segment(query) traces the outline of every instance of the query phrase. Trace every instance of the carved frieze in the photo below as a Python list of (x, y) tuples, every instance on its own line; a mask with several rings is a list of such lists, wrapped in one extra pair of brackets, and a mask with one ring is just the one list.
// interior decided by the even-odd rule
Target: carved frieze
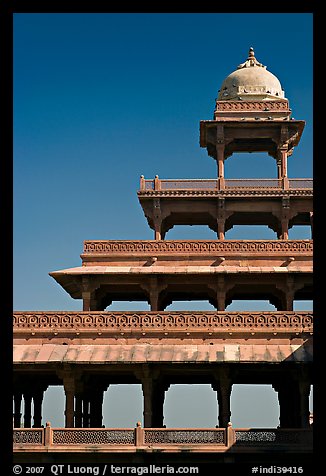
[(313, 197), (313, 192), (312, 188), (292, 189), (287, 190), (263, 187), (253, 189), (251, 188), (239, 188), (219, 190), (200, 190), (192, 189), (194, 190), (175, 189), (157, 191), (151, 190), (137, 192), (139, 197), (217, 197), (276, 197), (288, 196), (301, 197)]
[(259, 254), (270, 253), (313, 253), (313, 240), (261, 240), (253, 241), (209, 240), (161, 241), (113, 241), (84, 241), (84, 254), (109, 253), (145, 253), (143, 254), (154, 253), (184, 254), (193, 253), (207, 253), (212, 254), (229, 253), (242, 254), (255, 253)]
[(288, 101), (275, 101), (277, 100), (269, 101), (232, 101), (216, 101), (216, 111), (267, 111), (265, 112), (272, 111), (289, 111), (289, 106)]
[(30, 331), (37, 332), (51, 332), (80, 331), (114, 333), (118, 332), (155, 331), (165, 330), (180, 332), (190, 329), (194, 331), (206, 331), (210, 330), (219, 331), (240, 331), (271, 332), (277, 329), (292, 332), (312, 332), (313, 326), (313, 313), (308, 311), (298, 312), (290, 311), (260, 312), (229, 312), (225, 311), (219, 312), (210, 311), (156, 312), (143, 312), (38, 312), (30, 313), (18, 312), (14, 313), (14, 332)]

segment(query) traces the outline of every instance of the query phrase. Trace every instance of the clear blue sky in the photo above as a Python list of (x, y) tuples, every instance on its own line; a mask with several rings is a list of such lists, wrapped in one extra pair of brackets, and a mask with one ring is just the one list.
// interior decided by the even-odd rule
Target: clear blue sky
[[(293, 112), (293, 117), (307, 122), (300, 144), (289, 159), (289, 177), (312, 177), (312, 65), (313, 55), (312, 32), (313, 14), (295, 13), (177, 13), (23, 14), (14, 14), (14, 310), (81, 310), (82, 303), (73, 299), (47, 274), (51, 271), (80, 265), (83, 239), (153, 239), (153, 232), (149, 229), (136, 195), (140, 174), (152, 179), (157, 173), (161, 178), (216, 178), (216, 164), (199, 145), (199, 121), (213, 118), (216, 95), (224, 78), (247, 58), (249, 47), (253, 46), (257, 59), (279, 78)], [(254, 177), (276, 177), (275, 159), (263, 154), (235, 154), (226, 161), (225, 178)], [(167, 239), (198, 238), (216, 238), (210, 229), (201, 227), (176, 227), (167, 234)], [(270, 230), (260, 230), (261, 234), (243, 236), (234, 228), (225, 238), (257, 238), (274, 237)], [(305, 238), (305, 230), (294, 230), (292, 237)]]

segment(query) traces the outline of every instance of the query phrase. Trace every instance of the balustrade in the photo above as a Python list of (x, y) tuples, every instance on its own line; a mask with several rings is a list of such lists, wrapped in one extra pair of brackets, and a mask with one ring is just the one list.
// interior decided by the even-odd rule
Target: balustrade
[[(219, 190), (221, 187), (218, 179), (160, 179), (157, 177), (153, 180), (149, 180), (142, 177), (140, 183), (140, 192), (149, 191), (180, 190), (205, 190), (210, 191), (215, 190)], [(292, 190), (297, 189), (313, 189), (313, 179), (307, 178), (302, 178), (289, 179), (286, 183), (281, 179), (267, 179), (260, 178), (256, 179), (224, 179), (223, 184), (224, 190), (237, 188), (260, 189), (279, 189), (288, 188)]]
[(143, 450), (164, 447), (175, 447), (181, 451), (185, 447), (199, 451), (205, 451), (206, 446), (219, 447), (219, 450), (226, 451), (239, 447), (240, 451), (245, 447), (249, 450), (255, 450), (261, 447), (271, 446), (275, 449), (277, 445), (283, 448), (296, 448), (300, 450), (304, 449), (308, 451), (312, 449), (312, 429), (254, 429), (250, 428), (233, 429), (231, 423), (225, 428), (142, 428), (139, 422), (135, 429), (107, 428), (95, 428), (91, 429), (79, 428), (52, 428), (48, 421), (45, 428), (31, 429), (13, 429), (14, 452), (23, 451), (25, 446), (43, 447), (44, 451), (59, 451), (61, 446), (65, 446), (65, 451), (71, 446), (81, 446), (85, 451), (94, 449), (95, 444), (98, 452), (106, 446), (111, 446), (129, 449), (142, 447)]

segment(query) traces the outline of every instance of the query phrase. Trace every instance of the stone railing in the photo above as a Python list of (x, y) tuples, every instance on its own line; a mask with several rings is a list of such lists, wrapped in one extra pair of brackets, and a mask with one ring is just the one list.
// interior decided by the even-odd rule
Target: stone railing
[(178, 254), (176, 255), (203, 254), (211, 255), (213, 254), (232, 255), (255, 254), (280, 255), (307, 254), (312, 255), (313, 251), (313, 240), (164, 240), (160, 241), (154, 240), (125, 241), (119, 240), (88, 240), (84, 242), (83, 254), (101, 254), (105, 253), (116, 254), (139, 254), (143, 255), (154, 254)]
[(96, 333), (100, 336), (138, 334), (184, 334), (207, 333), (211, 335), (225, 333), (246, 333), (250, 334), (257, 333), (299, 334), (306, 333), (313, 334), (313, 313), (308, 311), (242, 312), (212, 311), (175, 311), (171, 312), (165, 311), (160, 312), (152, 311), (122, 312), (94, 311), (90, 312), (40, 311), (28, 312), (20, 311), (13, 314), (14, 337), (23, 335), (36, 336), (43, 334), (59, 335), (68, 334), (77, 335)]
[(313, 188), (313, 179), (309, 178), (301, 178), (289, 179), (286, 177), (282, 179), (223, 179), (160, 179), (157, 175), (154, 180), (149, 180), (141, 176), (140, 181), (140, 192), (173, 190), (192, 191), (214, 191), (238, 189), (246, 189), (250, 190), (259, 189), (275, 189), (280, 190), (284, 189), (297, 190), (307, 190)]
[(48, 421), (45, 428), (38, 429), (22, 428), (13, 430), (13, 446), (14, 452), (23, 451), (27, 448), (34, 451), (66, 451), (71, 447), (81, 447), (86, 451), (100, 451), (108, 447), (121, 452), (125, 447), (129, 452), (132, 448), (136, 451), (152, 451), (163, 447), (168, 450), (169, 446), (174, 451), (182, 451), (186, 448), (191, 451), (200, 451), (215, 450), (219, 451), (242, 450), (246, 448), (250, 451), (268, 447), (306, 451), (312, 451), (312, 429), (242, 429), (233, 429), (230, 423), (227, 428), (142, 428), (140, 423), (133, 429), (105, 428), (52, 428)]

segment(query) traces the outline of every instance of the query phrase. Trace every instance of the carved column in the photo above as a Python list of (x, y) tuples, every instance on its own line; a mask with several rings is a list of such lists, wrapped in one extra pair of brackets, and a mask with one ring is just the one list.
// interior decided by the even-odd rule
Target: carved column
[(31, 413), (31, 409), (32, 395), (30, 391), (24, 391), (24, 428), (31, 428), (31, 418), (32, 414)]
[(63, 384), (65, 395), (65, 428), (74, 428), (74, 404), (76, 389), (76, 385), (75, 376), (70, 369), (61, 370), (57, 371), (58, 376), (63, 380)]
[(77, 428), (81, 428), (82, 426), (82, 394), (81, 392), (77, 392), (75, 396), (75, 425), (73, 425)]
[(42, 427), (42, 406), (44, 394), (44, 389), (40, 388), (37, 388), (33, 393), (34, 413), (33, 424), (34, 422), (33, 427), (38, 428)]
[(225, 279), (223, 275), (218, 275), (217, 278), (217, 291), (216, 295), (217, 299), (217, 311), (225, 311), (226, 303), (226, 294), (225, 283)]
[(282, 163), (281, 156), (278, 152), (276, 161), (277, 165), (277, 177), (278, 179), (282, 179)]
[(74, 423), (74, 427), (79, 428), (83, 427), (83, 398), (85, 390), (85, 375), (83, 379), (83, 375), (79, 372), (74, 374), (74, 388), (75, 402)]
[(293, 277), (287, 276), (286, 277), (286, 285), (284, 291), (284, 306), (283, 310), (286, 311), (293, 311), (293, 305), (295, 292), (295, 288), (294, 281)]
[(287, 177), (287, 159), (288, 147), (286, 146), (281, 146), (279, 149), (279, 156), (281, 168), (281, 178)]
[(99, 304), (96, 298), (96, 290), (98, 287), (98, 285), (94, 278), (92, 279), (88, 276), (82, 276), (82, 291), (83, 307), (83, 311), (93, 311), (102, 310), (100, 309), (99, 308)]
[(227, 369), (221, 369), (221, 371), (213, 376), (215, 380), (212, 384), (212, 388), (217, 392), (218, 406), (218, 425), (221, 429), (227, 427), (231, 419), (230, 399), (231, 395), (232, 387), (232, 382), (229, 373)]
[(144, 427), (150, 428), (157, 427), (163, 427), (163, 420), (164, 418), (163, 413), (164, 395), (165, 391), (168, 387), (161, 382), (159, 378), (159, 370), (155, 370), (151, 369), (147, 366), (143, 366), (142, 371), (135, 372), (135, 374), (142, 384), (143, 398), (143, 405)]
[(218, 124), (216, 128), (216, 159), (217, 163), (218, 175), (219, 189), (224, 189), (225, 187), (224, 176), (224, 168), (225, 152), (224, 129), (223, 125), (222, 124)]
[(164, 414), (163, 412), (164, 408), (165, 394), (169, 387), (169, 384), (165, 384), (162, 382), (154, 380), (153, 387), (153, 399), (154, 403), (152, 411), (153, 418), (152, 419), (152, 423), (153, 427), (158, 428), (162, 428), (164, 421)]
[(308, 401), (310, 386), (304, 385), (300, 386), (298, 382), (289, 377), (286, 383), (282, 383), (274, 384), (273, 387), (278, 393), (278, 397), (280, 410), (280, 415), (279, 419), (280, 423), (280, 428), (297, 428), (309, 426), (309, 403)]
[(220, 240), (224, 240), (225, 238), (225, 199), (223, 198), (218, 198), (217, 205), (217, 219), (218, 235), (218, 239)]
[(278, 383), (272, 385), (274, 389), (278, 394), (279, 408), (279, 428), (289, 428), (293, 427), (292, 421), (291, 408), (290, 404), (291, 402), (291, 393), (289, 387), (284, 384)]
[(153, 201), (153, 213), (154, 233), (154, 239), (157, 240), (161, 240), (162, 238), (162, 218), (160, 200), (159, 198), (154, 198)]
[(300, 427), (305, 428), (306, 428), (310, 427), (309, 418), (309, 398), (311, 386), (309, 382), (305, 380), (298, 382), (299, 398), (299, 408), (300, 416), (299, 414), (300, 422)]
[(309, 213), (310, 217), (311, 233), (311, 239), (313, 239), (313, 211), (312, 211)]
[(154, 275), (155, 276), (150, 276), (149, 280), (145, 283), (141, 283), (142, 290), (143, 288), (147, 294), (149, 299), (150, 309), (152, 311), (161, 311), (165, 309), (162, 302), (161, 295), (162, 290), (167, 286), (159, 282), (158, 277)]
[(103, 387), (99, 388), (97, 386), (96, 390), (91, 393), (90, 398), (90, 427), (95, 428), (101, 428), (102, 426), (103, 414), (103, 407), (104, 389)]
[(151, 289), (150, 294), (150, 310), (153, 311), (159, 311), (159, 292), (157, 288), (155, 289)]
[(217, 159), (218, 171), (218, 178), (224, 178), (224, 156), (225, 144), (223, 143), (217, 143), (216, 146)]
[(153, 383), (152, 378), (149, 377), (145, 378), (145, 376), (142, 380), (143, 402), (144, 402), (143, 406), (144, 426), (148, 428), (153, 427)]
[(22, 392), (20, 391), (15, 391), (14, 394), (14, 427), (16, 428), (20, 428), (21, 424), (21, 410), (22, 396)]
[(288, 124), (284, 123), (281, 127), (280, 136), (280, 140), (277, 152), (278, 157), (281, 161), (281, 177), (283, 180), (283, 189), (285, 190), (289, 189), (289, 182), (287, 174), (287, 160), (288, 156), (292, 154), (292, 150), (289, 150), (289, 131)]
[(288, 240), (289, 218), (290, 218), (290, 198), (288, 197), (283, 197), (282, 200), (281, 221), (281, 239), (286, 240)]
[(90, 425), (90, 402), (91, 398), (90, 393), (85, 391), (82, 398), (82, 427), (84, 428), (88, 428)]

